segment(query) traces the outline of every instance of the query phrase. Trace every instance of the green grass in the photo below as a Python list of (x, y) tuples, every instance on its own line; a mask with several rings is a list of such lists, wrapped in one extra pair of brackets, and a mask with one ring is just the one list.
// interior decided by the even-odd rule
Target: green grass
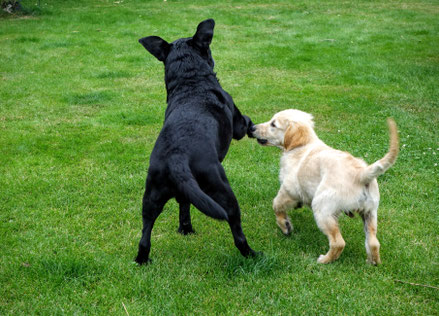
[[(439, 290), (395, 282), (399, 280), (439, 287), (439, 131), (439, 4), (435, 1), (133, 1), (43, 1), (34, 15), (12, 17), (1, 14), (0, 28), (0, 314), (125, 314), (124, 305), (130, 315), (183, 314), (407, 314), (439, 314)], [(258, 146), (254, 140), (233, 141), (224, 166), (242, 209), (243, 228), (251, 246), (266, 255), (256, 259), (243, 259), (235, 247), (227, 224), (210, 219), (194, 209), (191, 216), (197, 234), (185, 237), (176, 233), (178, 225), (178, 205), (170, 200), (152, 232), (152, 265), (140, 268), (133, 264), (141, 229), (141, 201), (150, 152), (162, 125), (166, 103), (162, 65), (136, 42), (142, 36), (158, 35), (169, 41), (193, 35), (199, 21), (211, 17), (217, 20), (212, 50), (219, 79), (241, 110), (257, 123), (266, 120), (279, 110), (294, 107), (314, 114), (317, 134), (330, 145), (366, 159), (370, 163), (383, 156), (389, 144), (385, 117), (394, 116), (400, 130), (401, 150), (397, 164), (379, 179), (381, 196), (378, 230), (383, 264), (379, 267), (367, 266), (361, 220), (341, 217), (341, 227), (347, 245), (340, 259), (332, 265), (317, 265), (316, 258), (327, 250), (327, 241), (317, 228), (309, 208), (289, 212), (295, 230), (291, 237), (284, 237), (277, 228), (271, 206), (278, 189), (279, 150)], [(21, 2), (31, 8), (35, 3), (25, 0)]]

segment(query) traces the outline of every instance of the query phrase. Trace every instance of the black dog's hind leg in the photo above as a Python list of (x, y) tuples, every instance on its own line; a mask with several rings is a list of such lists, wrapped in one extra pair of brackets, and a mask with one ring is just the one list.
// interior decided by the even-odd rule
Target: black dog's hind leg
[(228, 222), (230, 226), (234, 241), (235, 245), (244, 257), (255, 256), (257, 253), (253, 250), (249, 246), (246, 238), (242, 230), (241, 223), (240, 208), (237, 200), (230, 186), (228, 181), (224, 170), (221, 165), (218, 169), (219, 177), (214, 180), (211, 178), (209, 179), (215, 181), (215, 186), (214, 184), (215, 191), (209, 194), (213, 199), (225, 209), (228, 214), (229, 219)]
[(248, 244), (245, 236), (242, 230), (241, 224), (240, 213), (236, 214), (229, 214), (229, 223), (233, 236), (235, 245), (243, 256), (246, 257), (255, 256), (258, 254), (253, 250), (252, 250)]
[(139, 245), (138, 254), (135, 260), (139, 265), (150, 262), (149, 256), (151, 245), (150, 238), (151, 240), (151, 232), (155, 221), (162, 211), (165, 204), (169, 199), (169, 197), (165, 197), (163, 192), (159, 192), (156, 190), (151, 190), (147, 184), (147, 188), (143, 197), (142, 214), (143, 223), (142, 236)]
[(190, 203), (185, 201), (178, 201), (179, 205), (179, 225), (178, 232), (184, 235), (195, 233), (192, 226), (191, 222), (190, 211)]

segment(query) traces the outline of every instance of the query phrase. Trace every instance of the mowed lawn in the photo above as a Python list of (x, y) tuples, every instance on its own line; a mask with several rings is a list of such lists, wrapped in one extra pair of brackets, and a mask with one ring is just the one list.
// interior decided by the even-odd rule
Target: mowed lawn
[[(124, 0), (41, 1), (41, 7), (35, 7), (35, 1), (22, 0), (22, 5), (32, 8), (33, 16), (0, 15), (0, 315), (40, 314), (166, 315), (189, 314), (269, 315), (310, 314), (439, 315), (439, 3), (435, 1), (146, 1)], [(379, 267), (367, 265), (361, 218), (340, 218), (346, 248), (337, 263), (322, 266), (315, 261), (329, 246), (325, 236), (318, 230), (309, 207), (289, 212), (294, 226), (293, 235), (285, 238), (277, 227), (271, 206), (278, 189), (279, 149), (259, 146), (252, 138), (233, 142), (223, 164), (242, 210), (242, 226), (252, 248), (265, 254), (255, 259), (243, 259), (235, 248), (228, 224), (210, 219), (193, 208), (192, 217), (196, 235), (178, 235), (178, 204), (170, 200), (156, 223), (152, 235), (151, 265), (139, 267), (133, 263), (141, 231), (141, 203), (149, 157), (163, 121), (166, 104), (163, 66), (136, 41), (147, 35), (158, 35), (169, 41), (193, 35), (200, 20), (214, 18), (217, 26), (211, 47), (217, 74), (224, 89), (232, 95), (239, 109), (256, 123), (268, 120), (274, 113), (287, 108), (297, 108), (314, 114), (317, 134), (329, 145), (345, 150), (371, 163), (383, 156), (388, 148), (387, 116), (395, 119), (399, 127), (401, 151), (395, 166), (379, 179), (381, 195), (378, 224), (382, 263)]]

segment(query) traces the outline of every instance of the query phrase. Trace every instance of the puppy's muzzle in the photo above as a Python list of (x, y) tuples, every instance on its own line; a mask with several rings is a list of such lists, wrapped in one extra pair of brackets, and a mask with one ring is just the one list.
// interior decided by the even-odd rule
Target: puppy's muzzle
[(257, 129), (255, 125), (251, 125), (253, 126), (249, 127), (249, 132), (253, 138), (256, 138), (258, 143), (262, 145), (265, 145), (269, 142), (265, 139), (259, 138), (257, 134), (255, 133)]

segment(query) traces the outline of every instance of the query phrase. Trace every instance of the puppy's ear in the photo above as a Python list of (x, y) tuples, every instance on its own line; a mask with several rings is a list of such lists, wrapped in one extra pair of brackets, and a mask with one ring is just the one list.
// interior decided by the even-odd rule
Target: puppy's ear
[(166, 41), (159, 37), (155, 36), (148, 36), (150, 37), (146, 37), (139, 39), (139, 43), (141, 43), (145, 48), (147, 50), (160, 61), (165, 61), (170, 49), (170, 46)]
[(213, 32), (215, 24), (214, 20), (213, 19), (209, 19), (202, 22), (198, 25), (197, 30), (194, 36), (193, 35), (193, 40), (194, 44), (203, 49), (207, 49), (211, 43), (213, 36)]
[(307, 127), (306, 126), (299, 123), (294, 123), (289, 125), (284, 136), (284, 147), (286, 151), (293, 149), (297, 147), (302, 146), (308, 143), (310, 139), (309, 131)]

